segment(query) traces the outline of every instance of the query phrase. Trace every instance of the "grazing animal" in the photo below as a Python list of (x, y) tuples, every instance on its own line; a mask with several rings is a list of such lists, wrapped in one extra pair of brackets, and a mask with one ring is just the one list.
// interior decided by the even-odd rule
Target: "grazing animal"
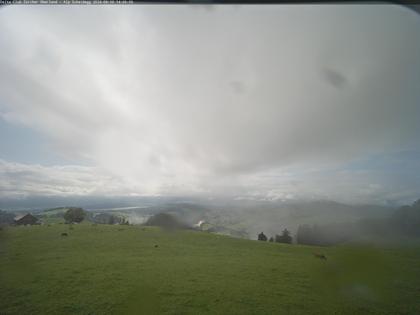
[(159, 246), (157, 244), (153, 246), (156, 248)]
[(61, 233), (61, 236), (68, 236), (68, 234), (66, 233)]
[(325, 260), (327, 260), (327, 258), (324, 254), (318, 253), (313, 253), (314, 257)]

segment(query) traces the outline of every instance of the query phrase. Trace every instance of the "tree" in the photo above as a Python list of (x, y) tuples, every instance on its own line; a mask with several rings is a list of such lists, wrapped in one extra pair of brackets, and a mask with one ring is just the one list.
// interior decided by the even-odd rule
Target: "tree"
[(120, 225), (129, 225), (129, 221), (127, 220), (123, 217), (120, 222)]
[(289, 231), (286, 229), (284, 229), (282, 233), (282, 239), (283, 243), (291, 244), (292, 242), (292, 238)]
[(86, 216), (86, 212), (81, 208), (72, 207), (67, 210), (64, 215), (64, 220), (65, 218), (66, 223), (79, 223), (83, 221)]
[(286, 229), (285, 228), (282, 232), (282, 235), (275, 235), (275, 241), (280, 243), (284, 243), (291, 244), (292, 242), (292, 237), (290, 236), (290, 232)]
[(274, 241), (273, 237), (270, 237), (269, 242), (274, 242)]
[(258, 235), (258, 240), (261, 241), (267, 241), (267, 239), (266, 235), (262, 232), (259, 234)]

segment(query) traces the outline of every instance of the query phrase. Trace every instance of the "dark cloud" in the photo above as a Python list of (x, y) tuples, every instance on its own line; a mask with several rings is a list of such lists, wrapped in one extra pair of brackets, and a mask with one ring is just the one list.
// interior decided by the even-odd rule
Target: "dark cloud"
[(323, 74), (327, 82), (333, 86), (337, 88), (341, 88), (345, 86), (348, 82), (345, 76), (337, 71), (330, 69), (326, 68), (323, 70)]

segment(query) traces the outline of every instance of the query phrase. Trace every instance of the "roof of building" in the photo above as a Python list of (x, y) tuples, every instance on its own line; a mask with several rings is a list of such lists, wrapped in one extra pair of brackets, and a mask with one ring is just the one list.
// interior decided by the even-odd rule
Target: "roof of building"
[(14, 218), (14, 221), (18, 221), (24, 218), (25, 217), (30, 216), (36, 219), (38, 219), (31, 214), (29, 213), (26, 214), (17, 216)]

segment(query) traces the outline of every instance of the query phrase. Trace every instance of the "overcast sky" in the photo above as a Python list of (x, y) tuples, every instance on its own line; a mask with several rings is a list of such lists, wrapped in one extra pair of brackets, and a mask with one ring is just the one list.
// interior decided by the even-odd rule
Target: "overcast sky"
[(226, 195), (233, 198), (282, 199), (314, 198), (356, 203), (410, 202), (420, 197), (420, 15), (405, 8), (392, 5), (321, 5), (233, 6), (140, 5), (136, 6), (11, 6), (0, 9), (0, 197), (21, 197), (32, 195), (195, 195), (209, 196)]

